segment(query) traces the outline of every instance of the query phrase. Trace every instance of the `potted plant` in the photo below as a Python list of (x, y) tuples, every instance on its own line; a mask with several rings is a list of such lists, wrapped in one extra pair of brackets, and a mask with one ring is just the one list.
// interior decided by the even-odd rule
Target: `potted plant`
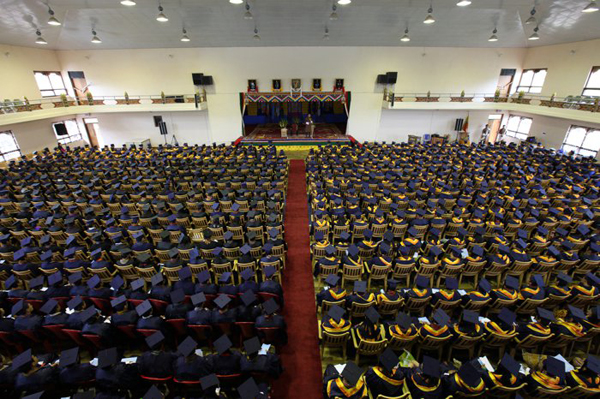
[(68, 103), (66, 94), (61, 94), (60, 97), (62, 103), (64, 107), (68, 107), (69, 105)]
[(496, 89), (495, 94), (494, 92), (494, 97), (497, 101), (499, 99), (500, 95), (500, 89)]
[(88, 91), (86, 94), (87, 99), (88, 103), (89, 106), (94, 105), (94, 102), (92, 93)]
[(508, 98), (506, 97), (501, 97), (501, 93), (500, 89), (496, 89), (493, 97), (484, 97), (484, 101), (487, 102), (507, 102)]
[(53, 104), (55, 108), (58, 107), (66, 107), (73, 106), (75, 105), (75, 101), (69, 100), (66, 94), (61, 94), (58, 101), (54, 101)]
[(299, 122), (301, 121), (297, 117), (293, 119), (292, 130), (292, 134), (298, 134)]
[(279, 121), (279, 126), (281, 130), (281, 137), (286, 137), (287, 139), (287, 127), (288, 123), (287, 119), (283, 118)]
[(466, 91), (462, 90), (460, 96), (462, 98), (466, 97), (465, 96), (465, 92)]
[(425, 97), (421, 97), (417, 96), (416, 99), (417, 102), (438, 102), (439, 98), (440, 97), (432, 97), (430, 91), (428, 91)]
[(451, 102), (470, 102), (472, 101), (473, 97), (465, 97), (465, 92), (466, 91), (462, 90), (459, 97), (451, 97)]

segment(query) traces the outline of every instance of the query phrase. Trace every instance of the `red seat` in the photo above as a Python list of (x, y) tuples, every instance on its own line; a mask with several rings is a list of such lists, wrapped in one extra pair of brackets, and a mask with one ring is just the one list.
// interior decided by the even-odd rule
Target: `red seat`
[(117, 326), (117, 329), (128, 337), (133, 339), (137, 339), (138, 337), (136, 333), (135, 325), (119, 325), (121, 326)]
[(61, 340), (69, 339), (68, 338), (68, 337), (63, 331), (64, 326), (65, 325), (62, 324), (58, 325), (44, 325), (43, 328), (48, 331), (52, 333), (55, 337)]
[(241, 338), (244, 340), (250, 339), (256, 335), (254, 327), (255, 323), (253, 322), (236, 322), (235, 324), (239, 329), (241, 334)]
[(5, 331), (1, 331), (0, 334), (0, 340), (8, 350), (9, 350), (16, 347), (17, 353), (21, 353), (25, 350), (23, 346), (18, 342), (14, 340), (14, 338), (13, 334)]
[(82, 334), (83, 337), (93, 344), (96, 348), (100, 349), (104, 347), (102, 340), (100, 336), (95, 334)]
[(259, 292), (258, 294), (263, 302), (266, 302), (271, 299), (274, 299), (277, 304), (280, 305), (281, 305), (281, 303), (279, 295), (271, 293), (265, 292)]
[(183, 336), (187, 335), (186, 322), (186, 320), (182, 318), (183, 319), (167, 319), (166, 321), (174, 330), (178, 336)]
[(188, 385), (198, 385), (201, 383), (200, 380), (184, 381), (186, 380), (179, 380), (174, 377), (173, 376), (173, 380), (175, 383)]
[(110, 314), (112, 310), (112, 308), (109, 300), (103, 298), (89, 297), (90, 300), (94, 305), (97, 308), (104, 314)]
[(134, 308), (140, 304), (144, 302), (144, 300), (136, 299), (128, 299), (128, 301)]
[(158, 331), (159, 330), (153, 329), (136, 329), (136, 331), (140, 334), (145, 337), (148, 337), (152, 335)]
[(212, 333), (213, 329), (212, 326), (208, 325), (188, 325), (188, 329), (192, 330), (193, 331), (197, 341), (201, 341), (208, 342), (210, 346), (212, 342)]
[(149, 299), (150, 302), (157, 313), (157, 314), (161, 314), (161, 315), (165, 313), (165, 310), (168, 304), (168, 302), (156, 299)]
[(278, 327), (263, 327), (261, 328), (256, 328), (258, 331), (262, 333), (262, 341), (267, 344), (279, 345), (280, 341), (280, 335), (281, 329)]
[(63, 332), (68, 335), (68, 337), (81, 346), (87, 346), (87, 342), (82, 338), (80, 330), (67, 329), (63, 329)]
[(17, 330), (18, 333), (24, 336), (32, 341), (36, 343), (38, 343), (42, 342), (42, 337), (34, 331), (32, 330)]
[(140, 377), (146, 380), (154, 382), (161, 382), (165, 383), (169, 381), (173, 378), (172, 376), (164, 377), (153, 377), (140, 375)]
[(217, 323), (216, 325), (222, 335), (226, 335), (230, 337), (233, 335), (233, 329), (234, 323)]
[(218, 381), (219, 379), (220, 386), (225, 387), (237, 387), (242, 383), (241, 378), (242, 380), (242, 375), (240, 372), (239, 374), (221, 375), (217, 375)]
[(44, 302), (43, 300), (26, 299), (25, 301), (26, 303), (31, 305), (35, 311), (39, 311), (42, 306), (43, 306)]

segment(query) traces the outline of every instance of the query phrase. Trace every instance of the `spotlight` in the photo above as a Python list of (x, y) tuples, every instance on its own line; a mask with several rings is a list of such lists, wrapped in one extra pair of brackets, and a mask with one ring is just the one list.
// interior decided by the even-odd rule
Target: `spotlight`
[(462, 0), (460, 1), (455, 5), (462, 7), (468, 6), (469, 5), (473, 3), (469, 0)]
[(236, 4), (236, 5), (244, 3), (243, 2), (243, 0), (230, 0), (228, 1), (232, 4)]
[(92, 36), (91, 42), (95, 44), (99, 44), (103, 42), (101, 40), (97, 35), (97, 34), (95, 30), (92, 30), (93, 38)]
[(330, 15), (329, 19), (333, 21), (335, 21), (339, 19), (337, 12), (336, 13), (337, 8), (334, 3), (334, 5), (332, 5), (332, 13)]
[(323, 37), (323, 40), (329, 40), (330, 38), (329, 31), (327, 27), (325, 29), (325, 33)]
[(540, 38), (538, 33), (539, 29), (539, 27), (537, 27), (534, 29), (534, 33), (527, 39), (532, 41), (536, 40), (539, 40)]
[(435, 23), (435, 20), (432, 15), (433, 9), (431, 6), (430, 7), (428, 10), (428, 14), (423, 23), (427, 24), (431, 24)]
[(591, 0), (590, 4), (587, 5), (581, 12), (590, 13), (599, 11), (599, 8), (596, 2), (596, 0)]
[(496, 28), (494, 29), (492, 34), (488, 40), (490, 42), (494, 42), (498, 41), (498, 38), (496, 34), (497, 34), (497, 30)]
[(159, 11), (159, 13), (156, 19), (157, 21), (162, 22), (166, 22), (169, 20), (166, 15), (165, 15), (163, 11), (164, 11), (163, 7), (159, 5), (158, 9)]
[(190, 42), (191, 40), (187, 34), (187, 32), (184, 28), (182, 32), (183, 34), (183, 35), (181, 39), (180, 40), (180, 41), (185, 42)]
[(534, 15), (536, 14), (536, 10), (534, 6), (530, 12), (530, 16), (525, 22), (525, 24), (534, 24), (536, 23), (536, 19)]
[(53, 10), (48, 6), (48, 12), (50, 16), (47, 23), (50, 25), (56, 26), (60, 26), (61, 24), (61, 22), (53, 15), (55, 14)]
[(400, 40), (403, 42), (409, 42), (411, 40), (408, 34), (409, 30), (407, 29), (409, 28), (405, 29), (404, 34), (401, 38)]
[(258, 33), (258, 29), (256, 27), (254, 30), (254, 34), (253, 39), (260, 42), (261, 38)]
[(123, 0), (120, 2), (122, 5), (129, 6), (135, 6), (136, 4), (136, 2), (132, 0)]
[(253, 16), (251, 12), (250, 11), (250, 7), (247, 1), (245, 6), (246, 12), (244, 14), (244, 19), (248, 20), (252, 20), (253, 18)]
[(47, 41), (41, 36), (41, 32), (38, 30), (36, 32), (37, 37), (35, 43), (38, 44), (46, 45), (47, 43)]
[(351, 0), (338, 0), (338, 4), (343, 5), (347, 5), (351, 3)]

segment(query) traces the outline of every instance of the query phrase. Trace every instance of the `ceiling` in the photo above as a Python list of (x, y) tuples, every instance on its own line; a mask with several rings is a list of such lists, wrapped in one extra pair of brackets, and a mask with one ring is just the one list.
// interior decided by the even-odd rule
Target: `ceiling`
[[(248, 0), (254, 20), (244, 20), (245, 5), (233, 5), (227, 0), (161, 0), (168, 22), (162, 23), (155, 20), (158, 13), (158, 0), (138, 0), (135, 7), (122, 6), (119, 0), (48, 0), (62, 26), (48, 26), (47, 0), (0, 0), (0, 43), (4, 44), (65, 50), (94, 49), (284, 46), (406, 46), (429, 47), (527, 47), (580, 41), (600, 38), (600, 12), (581, 13), (590, 0), (536, 0), (540, 40), (534, 41), (526, 40), (536, 26), (523, 23), (529, 16), (534, 0), (472, 0), (472, 4), (466, 7), (456, 7), (457, 0), (433, 0), (435, 23), (429, 26), (423, 23), (430, 0), (353, 0), (350, 5), (337, 5), (338, 21), (329, 20), (334, 0)], [(49, 45), (37, 45), (35, 32), (38, 27)], [(99, 44), (91, 44), (93, 26), (103, 42)], [(412, 41), (406, 43), (398, 40), (407, 27)], [(498, 30), (499, 42), (487, 42), (495, 26)], [(180, 42), (184, 26), (192, 42)], [(255, 25), (258, 29), (261, 41), (253, 40)], [(330, 40), (322, 40), (327, 26), (329, 30)]]

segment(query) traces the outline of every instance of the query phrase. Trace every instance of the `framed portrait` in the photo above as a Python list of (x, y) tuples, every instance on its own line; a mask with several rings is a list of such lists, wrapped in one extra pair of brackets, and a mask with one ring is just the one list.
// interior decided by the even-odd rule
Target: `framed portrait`
[(319, 78), (315, 78), (314, 80), (313, 78), (312, 89), (314, 91), (321, 91), (322, 89), (321, 83), (321, 79)]
[(276, 92), (280, 92), (282, 90), (281, 79), (273, 79), (272, 82), (272, 91)]
[(295, 90), (300, 90), (302, 87), (302, 83), (301, 79), (292, 79), (291, 84), (292, 89)]
[(256, 79), (249, 79), (248, 82), (248, 92), (258, 92), (258, 88)]
[(334, 91), (340, 91), (344, 89), (344, 79), (338, 78), (336, 78), (335, 81)]

